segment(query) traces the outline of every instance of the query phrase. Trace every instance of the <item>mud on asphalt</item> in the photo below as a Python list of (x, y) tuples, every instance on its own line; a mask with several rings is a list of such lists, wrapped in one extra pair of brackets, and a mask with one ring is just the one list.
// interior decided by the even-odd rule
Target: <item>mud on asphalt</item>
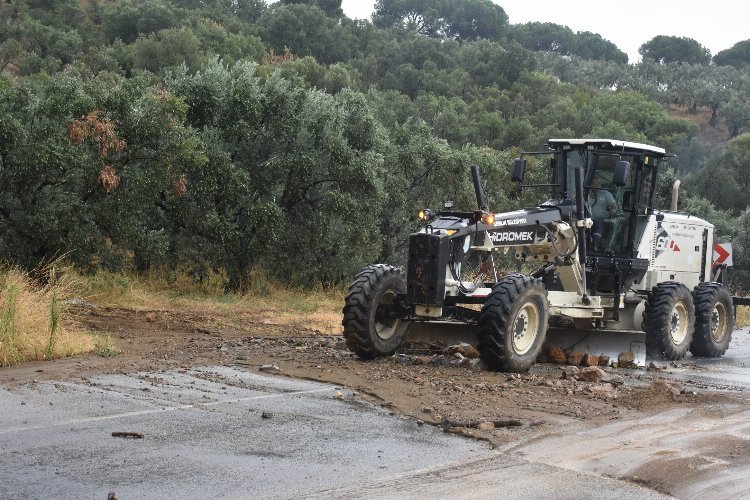
[[(533, 455), (555, 463), (569, 459), (571, 468), (579, 468), (635, 481), (666, 493), (679, 494), (685, 485), (698, 484), (715, 471), (701, 462), (691, 468), (696, 455), (687, 449), (695, 445), (693, 441), (673, 450), (666, 444), (650, 449), (626, 471), (617, 472), (618, 464), (606, 467), (613, 448), (631, 452), (638, 440), (621, 439), (597, 451), (596, 433), (608, 428), (610, 441), (636, 423), (666, 415), (681, 419), (683, 415), (709, 415), (720, 429), (722, 416), (743, 414), (749, 410), (747, 397), (742, 392), (718, 391), (673, 381), (661, 376), (672, 368), (665, 363), (650, 370), (604, 368), (602, 372), (584, 374), (585, 370), (570, 366), (538, 364), (527, 374), (507, 374), (481, 370), (471, 353), (436, 344), (408, 346), (393, 356), (364, 362), (348, 351), (341, 336), (324, 335), (301, 324), (282, 325), (244, 320), (235, 324), (220, 323), (192, 312), (171, 311), (137, 312), (131, 310), (81, 307), (76, 311), (80, 321), (93, 331), (110, 334), (121, 354), (108, 358), (92, 355), (46, 363), (31, 363), (0, 371), (0, 384), (32, 384), (35, 380), (84, 378), (100, 373), (128, 373), (212, 365), (234, 365), (252, 371), (332, 383), (349, 389), (347, 397), (369, 402), (413, 418), (416, 425), (442, 426), (444, 430), (488, 441), (497, 448)], [(714, 453), (725, 469), (739, 468), (744, 475), (750, 460), (750, 436), (744, 428), (723, 447), (711, 436)], [(598, 471), (574, 452), (577, 447), (589, 447), (589, 456), (597, 455)], [(669, 479), (672, 467), (680, 470), (679, 485)], [(652, 473), (662, 467), (663, 474)]]

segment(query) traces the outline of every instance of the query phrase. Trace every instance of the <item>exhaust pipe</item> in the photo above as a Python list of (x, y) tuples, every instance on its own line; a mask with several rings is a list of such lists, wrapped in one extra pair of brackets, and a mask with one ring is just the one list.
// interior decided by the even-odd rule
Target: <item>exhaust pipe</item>
[(487, 206), (482, 187), (481, 182), (479, 171), (479, 167), (475, 165), (471, 167), (471, 172), (475, 191), (478, 205), (480, 210), (484, 211), (487, 210)]
[(679, 179), (674, 182), (672, 190), (671, 207), (671, 211), (676, 212), (678, 208), (678, 204), (679, 190), (681, 182)]

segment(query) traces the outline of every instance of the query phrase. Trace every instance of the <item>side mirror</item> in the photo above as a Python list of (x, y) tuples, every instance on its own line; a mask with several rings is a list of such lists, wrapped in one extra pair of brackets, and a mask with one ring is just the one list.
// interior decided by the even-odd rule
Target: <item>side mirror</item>
[(613, 182), (616, 186), (621, 187), (626, 186), (630, 176), (630, 172), (631, 164), (627, 161), (621, 160), (616, 163), (613, 178)]
[(516, 158), (513, 162), (511, 176), (512, 181), (519, 182), (523, 182), (525, 172), (526, 160), (522, 158)]

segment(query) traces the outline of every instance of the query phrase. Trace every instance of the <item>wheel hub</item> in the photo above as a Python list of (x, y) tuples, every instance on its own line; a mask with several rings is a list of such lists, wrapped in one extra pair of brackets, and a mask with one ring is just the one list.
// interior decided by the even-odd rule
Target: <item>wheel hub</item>
[(539, 311), (536, 305), (532, 303), (527, 303), (518, 313), (514, 324), (512, 346), (515, 353), (521, 355), (526, 354), (532, 347), (536, 339), (539, 328)]
[(397, 295), (395, 291), (391, 290), (386, 290), (381, 297), (375, 312), (375, 331), (379, 338), (383, 340), (388, 340), (395, 335), (400, 325), (401, 321), (397, 316), (394, 302)]
[(717, 303), (712, 311), (710, 320), (711, 336), (716, 342), (720, 342), (724, 337), (726, 330), (726, 320), (727, 316), (726, 309), (723, 304)]
[(686, 306), (682, 302), (678, 302), (674, 307), (672, 311), (670, 326), (670, 336), (674, 344), (677, 345), (681, 344), (687, 336), (688, 328), (688, 315)]

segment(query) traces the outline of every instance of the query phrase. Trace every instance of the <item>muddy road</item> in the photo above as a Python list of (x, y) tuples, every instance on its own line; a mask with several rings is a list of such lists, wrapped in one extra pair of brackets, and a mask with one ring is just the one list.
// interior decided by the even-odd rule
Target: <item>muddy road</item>
[[(46, 386), (61, 391), (60, 404), (66, 400), (64, 387), (88, 387), (97, 392), (103, 376), (145, 381), (145, 377), (187, 376), (197, 370), (229, 370), (249, 376), (272, 376), (274, 380), (294, 379), (327, 384), (327, 403), (362, 406), (380, 417), (404, 424), (388, 428), (387, 435), (409, 442), (409, 431), (437, 433), (421, 441), (437, 442), (435, 436), (456, 438), (471, 451), (457, 460), (403, 467), (400, 455), (387, 474), (351, 484), (331, 482), (312, 490), (290, 488), (289, 495), (323, 492), (331, 496), (394, 496), (397, 483), (406, 497), (456, 493), (449, 489), (454, 482), (478, 485), (474, 496), (497, 496), (498, 490), (481, 489), (479, 485), (507, 483), (509, 470), (517, 477), (537, 470), (536, 479), (509, 497), (526, 498), (525, 491), (554, 498), (577, 496), (600, 498), (619, 487), (636, 489), (635, 496), (670, 495), (686, 499), (706, 494), (722, 499), (750, 496), (750, 337), (747, 330), (736, 330), (730, 351), (720, 360), (687, 359), (677, 364), (658, 363), (651, 369), (605, 369), (604, 379), (583, 377), (575, 368), (539, 363), (527, 374), (502, 374), (472, 369), (469, 360), (435, 346), (415, 345), (392, 357), (364, 363), (347, 352), (340, 337), (310, 330), (303, 323), (276, 325), (267, 321), (217, 325), (211, 318), (180, 311), (135, 312), (119, 309), (81, 308), (78, 318), (94, 331), (111, 334), (122, 354), (111, 358), (90, 356), (47, 363), (34, 363), (0, 370), (3, 407), (24, 408), (19, 397)], [(204, 430), (196, 409), (186, 407), (180, 429), (188, 439), (181, 452), (188, 455), (212, 440), (191, 441), (191, 425)], [(66, 415), (52, 417), (39, 426), (50, 434), (31, 441), (44, 440), (59, 434), (47, 428), (55, 422), (66, 422)], [(132, 476), (123, 473), (117, 485), (136, 487), (141, 473)], [(243, 387), (223, 381), (227, 399)], [(189, 396), (175, 394), (156, 405), (172, 405)], [(222, 426), (237, 426), (236, 415), (226, 412)], [(286, 496), (283, 489), (256, 492), (259, 496)], [(114, 415), (126, 414), (132, 395), (125, 399)], [(55, 453), (74, 462), (86, 453)], [(104, 435), (106, 446), (134, 446), (136, 442), (124, 445)], [(421, 490), (417, 476), (438, 489)], [(306, 471), (300, 477), (317, 476), (325, 466), (321, 465), (316, 472)], [(15, 429), (25, 429), (32, 420), (15, 422)], [(329, 439), (342, 426), (331, 421)], [(213, 489), (217, 496), (233, 496), (228, 490)], [(142, 399), (155, 397), (148, 391), (135, 391)], [(569, 484), (581, 484), (580, 490), (566, 490)], [(348, 432), (368, 434), (354, 425)], [(90, 416), (70, 414), (75, 422)], [(340, 457), (329, 455), (331, 467)], [(352, 469), (370, 470), (364, 463)], [(347, 468), (343, 475), (359, 477)], [(472, 490), (458, 489), (465, 497)], [(366, 443), (358, 455), (366, 455)], [(116, 430), (111, 425), (98, 431)]]

